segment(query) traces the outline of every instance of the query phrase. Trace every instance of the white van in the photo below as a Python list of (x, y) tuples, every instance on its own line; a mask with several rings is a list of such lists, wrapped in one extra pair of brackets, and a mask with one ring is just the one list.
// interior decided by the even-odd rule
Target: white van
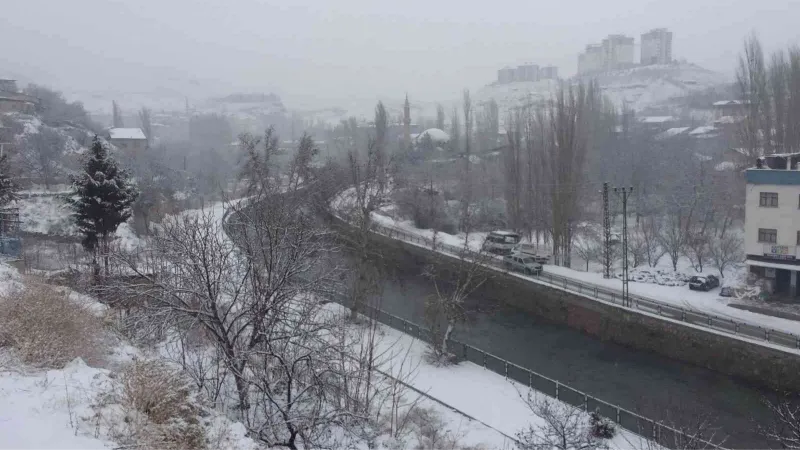
[(493, 231), (488, 234), (483, 244), (483, 250), (491, 253), (506, 254), (510, 254), (515, 245), (516, 245), (520, 242), (521, 238), (519, 234), (509, 231), (499, 231)]

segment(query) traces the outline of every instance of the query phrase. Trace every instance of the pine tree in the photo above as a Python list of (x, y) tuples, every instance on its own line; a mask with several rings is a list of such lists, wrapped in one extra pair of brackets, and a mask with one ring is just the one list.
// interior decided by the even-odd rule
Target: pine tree
[(5, 154), (0, 156), (0, 207), (6, 206), (9, 203), (17, 198), (16, 193), (18, 187), (11, 177), (11, 170), (7, 155)]
[(108, 275), (108, 254), (110, 239), (120, 224), (128, 220), (131, 215), (131, 207), (138, 195), (136, 187), (131, 184), (127, 173), (119, 168), (115, 160), (109, 156), (106, 148), (96, 135), (88, 159), (85, 164), (83, 172), (72, 178), (74, 194), (69, 201), (78, 227), (84, 237), (82, 243), (84, 248), (92, 253), (95, 276), (99, 275), (99, 267), (96, 256), (100, 250), (105, 256), (105, 270)]

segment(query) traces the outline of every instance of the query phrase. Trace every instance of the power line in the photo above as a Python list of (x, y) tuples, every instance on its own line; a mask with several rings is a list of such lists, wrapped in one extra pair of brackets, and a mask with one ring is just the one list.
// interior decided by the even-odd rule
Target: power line
[(623, 297), (622, 302), (624, 306), (632, 306), (629, 295), (628, 251), (627, 228), (627, 207), (628, 195), (633, 192), (633, 187), (626, 187), (618, 188), (614, 187), (614, 192), (622, 195), (623, 207), (623, 257)]

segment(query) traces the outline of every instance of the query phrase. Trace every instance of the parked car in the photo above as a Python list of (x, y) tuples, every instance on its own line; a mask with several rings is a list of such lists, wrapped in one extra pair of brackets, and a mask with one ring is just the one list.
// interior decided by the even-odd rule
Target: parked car
[(719, 296), (723, 297), (732, 297), (736, 294), (733, 287), (726, 286), (721, 288)]
[(704, 275), (700, 276), (692, 276), (689, 281), (689, 288), (692, 290), (697, 290), (708, 291), (719, 286), (720, 284), (719, 280), (716, 276), (712, 275)]
[(521, 254), (533, 257), (537, 263), (544, 264), (549, 263), (551, 255), (538, 251), (535, 245), (526, 243), (521, 243), (513, 247), (512, 253)]
[(502, 254), (510, 254), (514, 246), (520, 242), (521, 238), (519, 234), (509, 231), (501, 231), (493, 231), (488, 234), (483, 244), (483, 249), (488, 252)]
[(516, 271), (524, 273), (528, 275), (537, 275), (541, 274), (543, 268), (541, 264), (537, 262), (532, 256), (528, 256), (521, 254), (514, 254), (503, 257), (505, 268), (510, 271)]

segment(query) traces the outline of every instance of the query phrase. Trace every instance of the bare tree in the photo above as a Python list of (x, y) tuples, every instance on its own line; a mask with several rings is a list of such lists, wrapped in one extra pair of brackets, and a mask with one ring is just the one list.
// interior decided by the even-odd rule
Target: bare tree
[[(355, 251), (358, 264), (354, 289), (351, 290), (351, 312), (353, 320), (361, 312), (370, 292), (367, 280), (374, 265), (370, 263), (371, 249), (369, 242), (372, 224), (372, 214), (390, 200), (391, 186), (388, 181), (390, 168), (392, 163), (386, 154), (385, 141), (385, 135), (381, 134), (374, 137), (369, 137), (366, 146), (366, 156), (361, 156), (356, 150), (351, 150), (348, 154), (349, 165), (352, 188), (350, 220), (357, 228), (355, 237), (351, 243), (351, 248)], [(385, 130), (387, 117), (383, 106), (380, 102), (376, 110), (376, 130)]]
[(457, 107), (454, 107), (450, 118), (451, 122), (450, 133), (450, 141), (449, 146), (451, 151), (458, 154), (461, 152), (460, 140), (461, 134), (461, 128), (458, 109)]
[(733, 232), (728, 232), (721, 236), (712, 238), (709, 244), (709, 253), (713, 266), (718, 269), (720, 276), (724, 278), (724, 272), (726, 268), (735, 263), (742, 261), (744, 256), (743, 251), (743, 242), (741, 237)]
[(444, 108), (441, 104), (437, 104), (436, 128), (443, 130), (445, 130), (445, 110)]
[(536, 395), (529, 393), (524, 399), (531, 412), (542, 420), (542, 424), (533, 425), (517, 433), (518, 447), (523, 450), (593, 450), (607, 447), (604, 441), (594, 436), (591, 430), (588, 415), (582, 410), (573, 406), (550, 399), (542, 395)]
[(121, 109), (120, 108), (116, 101), (112, 101), (112, 127), (117, 128), (124, 127)]
[(637, 227), (643, 243), (645, 256), (649, 267), (655, 267), (665, 252), (661, 248), (659, 244), (662, 228), (662, 223), (659, 217), (649, 216), (641, 218)]
[(473, 125), (474, 120), (472, 102), (469, 90), (465, 89), (463, 92), (463, 103), (464, 125), (465, 134), (464, 136), (463, 169), (461, 183), (462, 194), (461, 197), (461, 206), (460, 229), (469, 233), (471, 230), (471, 225), (468, 220), (470, 216), (469, 209), (473, 200), (472, 195), (472, 181), (470, 177), (470, 168), (472, 164), (471, 144)]
[(781, 448), (790, 449), (800, 449), (800, 403), (796, 394), (786, 392), (781, 394), (775, 399), (762, 399), (763, 403), (767, 406), (772, 414), (772, 421), (766, 426), (761, 426), (757, 429), (763, 436), (772, 441), (779, 443)]
[(143, 107), (139, 113), (139, 119), (142, 130), (147, 140), (148, 146), (152, 145), (154, 136), (153, 136), (151, 116), (151, 112), (149, 108)]
[(597, 125), (597, 118), (604, 113), (604, 106), (595, 82), (588, 85), (562, 86), (548, 105), (545, 116), (539, 116), (547, 122), (547, 127), (542, 127), (546, 134), (543, 170), (551, 174), (551, 182), (549, 187), (551, 216), (551, 234), (553, 241), (553, 251), (554, 263), (569, 267), (573, 233), (579, 217), (580, 182), (589, 148), (589, 137)]
[(39, 177), (42, 183), (49, 189), (59, 169), (59, 164), (63, 150), (64, 144), (64, 137), (56, 131), (50, 128), (42, 128), (39, 132), (26, 135), (24, 143), (26, 150), (21, 156), (24, 158), (23, 164)]
[(247, 192), (251, 195), (255, 195), (268, 189), (270, 184), (274, 183), (277, 176), (275, 169), (275, 157), (279, 150), (279, 139), (273, 127), (269, 127), (265, 132), (263, 138), (246, 133), (239, 136), (239, 146), (242, 152), (241, 161), (240, 177), (247, 180), (248, 185)]
[(490, 273), (486, 266), (490, 261), (491, 255), (482, 250), (476, 252), (469, 250), (468, 243), (470, 237), (467, 233), (463, 247), (457, 256), (449, 256), (439, 255), (436, 261), (425, 269), (424, 275), (433, 281), (435, 293), (426, 299), (426, 320), (432, 332), (432, 345), (433, 355), (439, 362), (446, 362), (450, 357), (448, 346), (448, 341), (457, 324), (467, 321), (469, 309), (467, 303), (469, 297), (489, 279)]
[(738, 69), (736, 74), (737, 84), (741, 98), (745, 103), (745, 119), (739, 124), (738, 135), (742, 147), (750, 158), (759, 156), (765, 152), (771, 153), (768, 148), (770, 139), (764, 134), (764, 130), (771, 130), (771, 108), (769, 103), (768, 80), (766, 65), (761, 44), (756, 36), (752, 35), (744, 43), (744, 54), (740, 56)]

